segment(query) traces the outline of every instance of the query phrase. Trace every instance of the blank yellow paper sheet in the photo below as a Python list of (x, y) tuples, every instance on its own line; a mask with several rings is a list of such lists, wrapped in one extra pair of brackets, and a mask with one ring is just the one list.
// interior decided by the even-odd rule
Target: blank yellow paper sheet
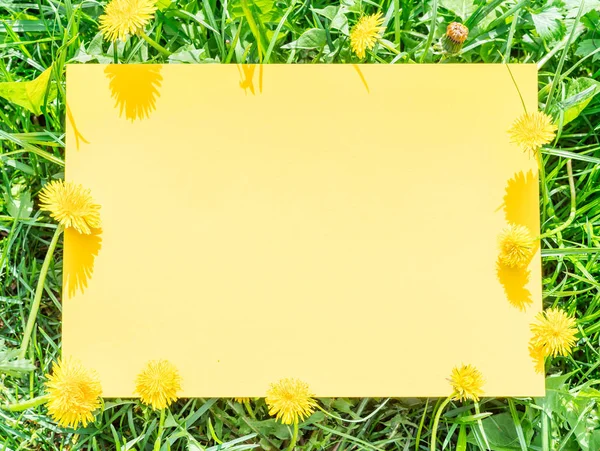
[[(528, 267), (515, 271), (498, 264), (498, 236), (509, 223), (526, 225), (534, 237), (539, 235), (537, 164), (535, 159), (510, 142), (507, 131), (524, 109), (506, 65), (163, 65), (70, 65), (67, 74), (68, 101), (66, 179), (83, 184), (101, 206), (102, 229), (87, 237), (67, 229), (65, 236), (63, 312), (63, 355), (76, 357), (99, 373), (105, 397), (133, 397), (135, 376), (150, 359), (168, 359), (178, 367), (183, 379), (182, 397), (263, 397), (270, 383), (287, 376), (307, 381), (316, 396), (448, 396), (451, 368), (470, 363), (483, 372), (485, 396), (544, 395), (544, 380), (528, 354), (529, 326), (542, 304), (539, 248)], [(536, 110), (537, 78), (535, 65), (509, 66), (529, 111)]]

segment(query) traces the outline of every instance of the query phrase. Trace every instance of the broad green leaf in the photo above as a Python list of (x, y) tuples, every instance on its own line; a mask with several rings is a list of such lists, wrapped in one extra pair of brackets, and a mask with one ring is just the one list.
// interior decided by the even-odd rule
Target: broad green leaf
[(268, 435), (273, 435), (282, 440), (287, 439), (290, 437), (288, 429), (286, 425), (280, 423), (274, 419), (269, 419), (261, 421), (255, 420), (247, 420), (248, 424), (256, 431), (263, 435), (270, 436)]
[[(495, 451), (521, 451), (516, 429), (510, 413), (506, 412), (491, 416), (482, 420), (482, 426), (490, 446), (490, 450)], [(472, 431), (467, 440), (469, 443), (477, 444), (477, 438), (479, 438), (480, 442), (484, 443), (480, 429), (473, 426)]]
[(559, 9), (555, 7), (551, 7), (538, 14), (531, 14), (532, 19), (536, 30), (539, 36), (546, 40), (559, 39), (564, 33), (564, 28), (562, 24), (563, 17)]
[[(578, 56), (584, 57), (588, 55), (599, 48), (600, 48), (600, 42), (595, 39), (588, 39), (580, 42), (575, 53)], [(600, 60), (600, 52), (596, 52), (592, 57), (591, 61), (595, 61)]]
[(595, 10), (590, 11), (586, 14), (581, 17), (581, 21), (587, 29), (595, 31), (595, 30), (600, 29), (600, 8)]
[(42, 114), (41, 108), (44, 103), (45, 96), (48, 89), (48, 102), (54, 101), (57, 91), (56, 86), (49, 84), (52, 70), (51, 66), (35, 79), (31, 81), (9, 82), (0, 83), (0, 96), (13, 103), (25, 108), (35, 114), (38, 115)]
[(300, 36), (298, 40), (291, 42), (281, 47), (287, 49), (314, 49), (321, 48), (325, 45), (326, 41), (326, 34), (324, 30), (319, 28), (313, 28), (306, 31)]
[(314, 12), (324, 17), (325, 17), (331, 21), (336, 15), (341, 7), (337, 6), (330, 5), (326, 7), (321, 9), (315, 8), (311, 8)]
[[(582, 0), (564, 0), (564, 3), (566, 11), (566, 18), (571, 19), (576, 18), (579, 12)], [(583, 0), (583, 7), (581, 15), (584, 15), (591, 11), (600, 9), (600, 0)]]
[(441, 0), (439, 5), (453, 12), (456, 16), (460, 17), (464, 21), (475, 11), (476, 7), (473, 0)]
[(169, 7), (172, 3), (172, 0), (157, 0), (156, 5), (156, 6), (159, 11), (163, 11), (169, 8)]
[(202, 61), (205, 53), (205, 49), (195, 49), (192, 45), (188, 45), (181, 48), (176, 52), (169, 56), (169, 63), (198, 63)]
[(346, 10), (344, 7), (340, 7), (337, 13), (334, 17), (331, 22), (331, 28), (338, 30), (345, 35), (349, 35), (349, 29), (348, 20), (345, 14)]
[(600, 421), (594, 410), (598, 396), (598, 391), (593, 389), (587, 389), (581, 391), (576, 395), (571, 398), (566, 400), (565, 405), (565, 415), (570, 427), (573, 432), (582, 451), (597, 451), (599, 448), (593, 448), (589, 445), (592, 438), (592, 432), (600, 426)]
[[(276, 20), (278, 10), (274, 6), (275, 0), (247, 0), (248, 7), (256, 18), (260, 18), (262, 22), (272, 22)], [(232, 19), (238, 19), (246, 16), (242, 7), (242, 0), (232, 0), (228, 5), (229, 11)]]
[(7, 212), (8, 212), (10, 216), (16, 219), (28, 219), (31, 215), (33, 208), (33, 203), (29, 191), (22, 191), (18, 196), (18, 198), (14, 198), (8, 193), (4, 193), (3, 196)]
[(567, 91), (566, 98), (558, 104), (558, 108), (563, 112), (563, 125), (567, 124), (579, 116), (579, 115), (586, 107), (590, 103), (594, 96), (600, 92), (600, 82), (594, 80), (590, 78), (582, 77), (571, 81), (570, 81), (567, 87)]
[(332, 407), (341, 412), (351, 415), (355, 415), (353, 408), (354, 407), (352, 402), (347, 398), (337, 398), (332, 402)]
[(16, 376), (35, 370), (35, 366), (28, 360), (18, 358), (19, 351), (18, 349), (8, 350), (5, 345), (4, 340), (0, 340), (0, 374), (7, 374), (11, 376)]

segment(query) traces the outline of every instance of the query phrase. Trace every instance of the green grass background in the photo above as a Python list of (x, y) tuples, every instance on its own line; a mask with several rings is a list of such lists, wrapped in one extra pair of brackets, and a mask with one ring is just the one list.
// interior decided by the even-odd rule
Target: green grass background
[[(444, 63), (536, 63), (539, 69), (539, 108), (552, 114), (560, 126), (556, 141), (542, 150), (541, 207), (544, 306), (559, 306), (576, 317), (580, 335), (572, 356), (553, 359), (547, 370), (547, 397), (536, 399), (483, 399), (479, 405), (452, 403), (441, 416), (436, 448), (451, 450), (600, 450), (600, 421), (598, 415), (600, 367), (600, 274), (598, 261), (600, 210), (600, 82), (600, 0), (511, 1), (459, 0), (402, 1), (248, 0), (249, 9), (245, 13), (240, 0), (225, 2), (213, 0), (160, 0), (157, 16), (145, 31), (170, 53), (160, 53), (136, 36), (114, 47), (102, 40), (97, 23), (104, 1), (0, 0), (0, 165), (2, 169), (0, 211), (0, 335), (9, 350), (19, 348), (41, 265), (56, 224), (40, 213), (35, 202), (42, 184), (63, 176), (65, 113), (65, 63), (151, 62), (172, 63), (359, 63), (350, 50), (348, 31), (363, 13), (384, 12), (386, 29), (383, 40), (362, 62), (385, 64)], [(321, 405), (334, 417), (318, 412), (301, 425), (299, 450), (429, 450), (433, 419), (442, 399), (321, 399)], [(44, 406), (20, 412), (0, 411), (0, 450), (154, 449), (159, 415), (133, 400), (108, 400), (94, 423), (75, 431), (60, 429), (47, 417)], [(285, 449), (291, 430), (269, 418), (264, 400), (251, 401), (251, 410), (229, 399), (183, 399), (171, 407), (160, 449)], [(2, 374), (0, 381), (0, 405), (42, 395), (44, 376), (60, 353), (61, 280), (62, 256), (60, 244), (52, 262), (28, 355), (38, 368), (21, 376)], [(470, 35), (459, 55), (445, 55), (439, 43), (448, 23), (455, 20), (468, 24)], [(338, 371), (372, 371), (358, 355), (355, 362)], [(48, 80), (27, 85), (49, 67)], [(448, 325), (448, 338), (452, 338), (452, 328), (465, 325)], [(218, 346), (219, 336), (206, 339)], [(417, 346), (421, 337), (415, 336), (411, 346)]]

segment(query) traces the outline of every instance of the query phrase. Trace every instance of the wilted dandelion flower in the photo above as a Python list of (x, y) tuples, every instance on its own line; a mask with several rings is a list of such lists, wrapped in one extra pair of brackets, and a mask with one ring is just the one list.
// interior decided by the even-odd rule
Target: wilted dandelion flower
[(543, 346), (531, 344), (530, 342), (529, 347), (529, 353), (534, 363), (535, 367), (535, 371), (538, 373), (543, 374), (545, 370), (545, 356), (546, 358), (545, 352)]
[(381, 12), (378, 13), (361, 17), (355, 26), (351, 30), (350, 35), (351, 47), (355, 54), (360, 58), (364, 58), (366, 49), (372, 49), (379, 38), (384, 29), (381, 25), (383, 24), (384, 18)]
[(460, 367), (456, 367), (452, 370), (450, 383), (454, 391), (453, 396), (455, 400), (464, 401), (468, 399), (478, 401), (483, 392), (482, 387), (484, 383), (484, 378), (480, 371), (471, 365), (463, 365)]
[(68, 357), (52, 365), (52, 373), (45, 376), (49, 379), (45, 384), (48, 395), (47, 409), (50, 416), (61, 426), (74, 428), (81, 422), (85, 426), (94, 419), (93, 412), (100, 407), (101, 403), (100, 397), (102, 392), (101, 385), (97, 374), (93, 371), (87, 369), (78, 361)]
[(531, 340), (531, 345), (543, 348), (545, 355), (553, 357), (559, 355), (565, 356), (569, 354), (576, 341), (575, 336), (577, 332), (575, 320), (560, 309), (549, 309), (539, 313), (536, 317), (535, 322), (530, 325), (533, 336)]
[(462, 47), (468, 36), (469, 30), (466, 26), (460, 23), (456, 22), (451, 22), (448, 26), (445, 34), (442, 40), (444, 48), (447, 52), (452, 53), (457, 53)]
[(162, 409), (168, 406), (177, 399), (177, 392), (181, 390), (181, 378), (177, 369), (173, 364), (166, 360), (159, 360), (157, 361), (150, 361), (136, 379), (136, 384), (135, 393), (139, 394), (142, 402), (158, 410)]
[(511, 268), (521, 268), (527, 265), (533, 254), (535, 243), (534, 239), (531, 235), (527, 227), (520, 225), (516, 225), (510, 224), (501, 234), (499, 238), (499, 244), (500, 252), (499, 259), (501, 263)]
[(274, 416), (284, 424), (293, 424), (309, 416), (313, 412), (316, 402), (313, 398), (313, 394), (310, 392), (308, 384), (297, 379), (291, 378), (285, 378), (275, 383), (271, 384), (265, 400), (269, 409), (269, 414)]
[(511, 136), (511, 141), (522, 147), (524, 151), (536, 153), (540, 149), (542, 145), (550, 143), (554, 139), (557, 126), (552, 121), (551, 117), (542, 112), (537, 111), (531, 114), (525, 113), (515, 121), (512, 127), (508, 131)]
[(71, 227), (84, 234), (90, 234), (92, 228), (98, 228), (100, 225), (100, 206), (94, 203), (89, 190), (76, 183), (61, 180), (49, 182), (42, 190), (40, 194), (40, 208), (41, 210), (50, 212), (50, 216), (57, 220), (63, 227)]
[(153, 17), (156, 10), (156, 0), (111, 0), (105, 8), (105, 13), (99, 17), (100, 29), (106, 39), (113, 42), (119, 39), (126, 42), (127, 37), (141, 32)]

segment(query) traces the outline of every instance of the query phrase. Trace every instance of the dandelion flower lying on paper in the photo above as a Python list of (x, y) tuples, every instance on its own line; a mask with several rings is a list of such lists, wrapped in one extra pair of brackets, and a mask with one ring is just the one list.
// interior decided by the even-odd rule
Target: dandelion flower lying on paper
[(46, 375), (47, 379), (46, 386), (48, 397), (47, 407), (49, 415), (61, 426), (74, 428), (80, 423), (85, 426), (94, 419), (93, 412), (100, 407), (102, 390), (98, 375), (93, 371), (87, 369), (77, 360), (69, 358), (59, 361), (53, 365), (51, 374)]
[(136, 384), (135, 393), (139, 394), (141, 401), (145, 404), (150, 405), (155, 409), (159, 410), (169, 406), (174, 401), (177, 399), (177, 392), (181, 390), (181, 377), (176, 367), (170, 362), (166, 360), (160, 360), (156, 361), (150, 361), (136, 379)]
[(478, 401), (483, 394), (482, 387), (484, 383), (484, 378), (480, 371), (471, 365), (463, 365), (460, 367), (456, 367), (452, 370), (450, 382), (453, 389), (453, 396), (455, 400), (464, 401), (468, 399)]
[(527, 227), (520, 225), (515, 225), (511, 224), (502, 232), (499, 238), (499, 243), (500, 253), (499, 258), (501, 263), (511, 268), (521, 268), (526, 266), (532, 257), (535, 246), (535, 242)]
[(575, 335), (577, 331), (575, 320), (560, 309), (555, 308), (546, 310), (539, 313), (530, 327), (533, 334), (531, 341), (531, 345), (541, 347), (544, 351), (545, 355), (554, 357), (558, 355), (565, 356), (571, 353), (572, 348), (576, 341)]
[(42, 190), (40, 194), (40, 210), (50, 212), (50, 216), (55, 219), (64, 227), (71, 227), (83, 234), (91, 234), (91, 229), (100, 227), (100, 206), (94, 203), (89, 189), (85, 189), (81, 185), (71, 182), (61, 180), (49, 182)]
[(553, 124), (551, 117), (542, 112), (537, 111), (529, 114), (527, 112), (517, 119), (509, 131), (512, 142), (518, 144), (524, 151), (536, 153), (540, 149), (542, 145), (550, 143), (554, 139), (557, 126)]

